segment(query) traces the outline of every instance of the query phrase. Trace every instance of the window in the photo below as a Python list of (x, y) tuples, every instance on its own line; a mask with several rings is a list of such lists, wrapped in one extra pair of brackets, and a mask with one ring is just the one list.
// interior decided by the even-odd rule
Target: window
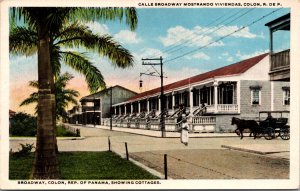
[(181, 100), (181, 94), (180, 95), (179, 93), (174, 95), (175, 97), (175, 104), (174, 104), (177, 108), (181, 103), (180, 98)]
[(172, 109), (172, 94), (165, 96), (165, 103), (166, 109)]
[(261, 90), (262, 86), (258, 85), (253, 85), (255, 86), (250, 86), (251, 94), (251, 104), (254, 105), (260, 105), (261, 103)]
[(194, 89), (193, 92), (193, 106), (199, 106), (199, 90), (198, 89)]
[(251, 104), (254, 105), (260, 105), (260, 89), (254, 88), (256, 89), (251, 89)]
[(283, 88), (283, 105), (290, 105), (290, 89), (288, 88)]
[(201, 89), (200, 90), (200, 103), (206, 103), (207, 105), (208, 101), (208, 88), (206, 88), (205, 86)]
[(183, 96), (183, 103), (185, 107), (189, 107), (189, 93), (188, 92), (184, 92), (182, 98)]
[(219, 103), (222, 104), (233, 104), (233, 96), (234, 92), (233, 89), (233, 85), (228, 83), (226, 84), (222, 84), (218, 87), (219, 89), (218, 93), (219, 99)]

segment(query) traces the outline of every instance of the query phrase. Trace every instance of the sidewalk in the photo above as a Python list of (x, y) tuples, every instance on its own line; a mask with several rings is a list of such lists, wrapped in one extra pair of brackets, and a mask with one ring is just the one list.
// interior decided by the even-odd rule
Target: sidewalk
[[(128, 128), (116, 127), (112, 127), (112, 129), (113, 131), (130, 133), (139, 135), (143, 135), (153, 137), (162, 137), (162, 133), (161, 131), (149, 130), (144, 129)], [(212, 138), (223, 137), (236, 137), (238, 136), (234, 133), (191, 133), (190, 132), (189, 137), (193, 138), (194, 137)], [(85, 128), (94, 128), (99, 129), (110, 130), (110, 127), (108, 126), (98, 125), (94, 126), (92, 125), (88, 125), (84, 126), (78, 125), (66, 124), (74, 128), (80, 128), (78, 129)], [(178, 132), (165, 132), (166, 136), (164, 137), (169, 138), (178, 138), (180, 137), (180, 133)]]
[(239, 144), (234, 144), (232, 145), (221, 145), (222, 148), (225, 148), (233, 150), (241, 151), (245, 152), (258, 154), (263, 155), (269, 155), (267, 156), (274, 157), (289, 160), (290, 158), (290, 151), (289, 144), (277, 144), (275, 147), (274, 144), (250, 144), (245, 145)]

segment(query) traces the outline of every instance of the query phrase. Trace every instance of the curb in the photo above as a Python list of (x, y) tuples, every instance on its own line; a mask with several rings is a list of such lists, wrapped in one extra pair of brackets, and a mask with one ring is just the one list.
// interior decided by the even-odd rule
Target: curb
[[(66, 125), (75, 128), (82, 128), (95, 129), (99, 129), (109, 131), (121, 132), (126, 133), (144, 136), (156, 138), (162, 138), (161, 135), (161, 131), (157, 130), (153, 130), (137, 129), (139, 132), (133, 132), (135, 129), (136, 128), (131, 128), (123, 127), (125, 128), (119, 127), (113, 127), (113, 129), (111, 131), (109, 127), (101, 125), (96, 125), (96, 127), (91, 126), (87, 125), (85, 126), (77, 124), (64, 124)], [(225, 133), (205, 132), (201, 132), (199, 133), (191, 133), (189, 134), (189, 138), (229, 138), (240, 137), (233, 133)], [(178, 138), (180, 137), (180, 133), (178, 132), (168, 132), (167, 130), (166, 135), (167, 136), (163, 138)], [(248, 137), (246, 134), (244, 137)], [(146, 132), (141, 132), (141, 131), (145, 131)]]
[(242, 151), (252, 153), (264, 155), (268, 154), (281, 153), (284, 151), (275, 151), (271, 152), (267, 151), (260, 151), (254, 150), (243, 148), (236, 147), (227, 145), (221, 145), (222, 148), (226, 148), (234, 150)]
[[(36, 137), (23, 137), (25, 138), (19, 137), (10, 137), (9, 140), (14, 141), (21, 141), (30, 140), (34, 140), (32, 141), (36, 140)], [(86, 138), (82, 136), (83, 137), (56, 137), (58, 141), (59, 140), (83, 140)]]
[[(228, 137), (226, 138), (232, 137), (236, 137), (238, 136), (234, 133), (214, 133), (210, 133), (206, 132), (204, 133), (193, 133), (189, 134), (189, 138), (223, 138)], [(115, 127), (112, 131), (128, 133), (133, 134), (145, 136), (157, 138), (162, 138), (161, 135), (156, 135), (145, 133), (140, 132), (136, 132), (126, 131), (125, 129), (129, 129), (131, 128), (126, 128), (125, 127), (123, 131), (121, 128)], [(163, 138), (178, 138), (180, 137), (180, 133), (172, 132), (166, 132), (166, 137)], [(110, 129), (103, 127), (99, 127), (99, 126), (95, 128), (97, 129), (106, 130), (110, 131)], [(161, 132), (161, 131), (150, 130), (146, 130), (144, 131), (151, 132), (159, 132), (158, 134), (162, 133)], [(174, 135), (170, 135), (170, 133), (177, 133)], [(83, 128), (85, 128), (84, 126)], [(247, 137), (246, 135), (245, 137)], [(117, 128), (119, 129), (116, 129)]]

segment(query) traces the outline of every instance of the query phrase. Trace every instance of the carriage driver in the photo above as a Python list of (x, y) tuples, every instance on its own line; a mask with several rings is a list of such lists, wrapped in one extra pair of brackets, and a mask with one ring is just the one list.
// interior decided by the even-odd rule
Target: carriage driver
[(267, 118), (268, 120), (273, 118), (270, 111), (269, 113), (268, 111), (268, 117)]
[(268, 111), (267, 115), (268, 115), (266, 119), (264, 120), (267, 122), (271, 122), (271, 121), (273, 118), (270, 111), (269, 113)]

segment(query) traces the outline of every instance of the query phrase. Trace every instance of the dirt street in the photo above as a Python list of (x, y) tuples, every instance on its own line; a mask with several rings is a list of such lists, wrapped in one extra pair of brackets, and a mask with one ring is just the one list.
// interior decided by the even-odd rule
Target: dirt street
[(169, 176), (174, 179), (289, 179), (289, 161), (287, 160), (260, 155), (225, 149), (196, 149), (194, 150), (176, 150), (143, 152), (131, 153), (131, 157), (140, 162), (164, 174), (164, 154), (167, 154), (168, 172)]

